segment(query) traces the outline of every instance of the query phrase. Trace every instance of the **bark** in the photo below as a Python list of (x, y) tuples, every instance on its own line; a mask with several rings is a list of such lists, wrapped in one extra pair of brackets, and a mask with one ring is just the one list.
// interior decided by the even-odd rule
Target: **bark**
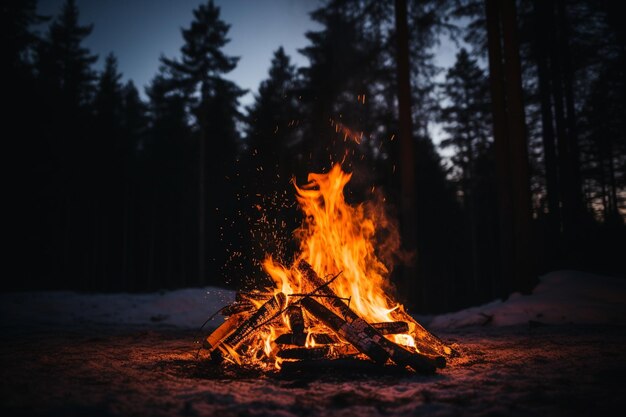
[(498, 202), (499, 243), (500, 251), (496, 258), (500, 261), (499, 269), (501, 278), (499, 283), (500, 287), (493, 289), (502, 296), (508, 296), (508, 289), (504, 282), (505, 277), (511, 276), (512, 268), (512, 219), (510, 215), (512, 211), (511, 191), (508, 181), (510, 177), (510, 166), (508, 160), (508, 139), (507, 135), (504, 81), (502, 62), (502, 53), (500, 23), (500, 13), (498, 0), (485, 0), (488, 43), (489, 77), (492, 106), (494, 145), (496, 168), (496, 183)]
[(235, 296), (235, 301), (248, 301), (252, 300), (259, 301), (266, 301), (274, 295), (271, 293), (255, 291), (249, 292), (237, 292)]
[(331, 352), (330, 346), (322, 346), (318, 347), (301, 348), (303, 347), (282, 349), (277, 353), (277, 357), (284, 359), (311, 360), (319, 359), (328, 358)]
[(304, 319), (301, 308), (300, 306), (293, 305), (288, 308), (287, 313), (288, 318), (289, 322), (289, 326), (293, 334), (304, 334)]
[[(305, 346), (306, 344), (307, 334), (302, 333), (297, 334), (291, 333), (284, 333), (276, 338), (274, 342), (279, 345), (284, 345)], [(335, 343), (339, 341), (332, 336), (328, 334), (320, 333), (322, 334), (312, 334), (311, 337), (315, 342), (316, 345), (323, 345)]]
[[(329, 304), (340, 313), (344, 320), (325, 307), (308, 297), (303, 299), (300, 304), (337, 333), (353, 344), (352, 340), (347, 339), (342, 333), (354, 338), (358, 342), (363, 342), (365, 347), (369, 348), (370, 340), (379, 347), (374, 351), (378, 354), (378, 348), (382, 348), (385, 353), (399, 366), (408, 366), (419, 372), (433, 372), (436, 368), (445, 366), (445, 360), (441, 355), (435, 358), (411, 352), (387, 339), (353, 311), (322, 281), (309, 264), (301, 260), (298, 267), (304, 279), (312, 283), (315, 288), (319, 288), (320, 293), (331, 296), (328, 300)], [(324, 317), (330, 317), (328, 323), (310, 310), (315, 307), (320, 312), (328, 311), (347, 325), (343, 325), (332, 317), (326, 313)], [(358, 350), (367, 355), (359, 346), (355, 345)], [(357, 331), (355, 338), (351, 332)], [(341, 331), (342, 325), (346, 328)]]
[(534, 272), (534, 260), (530, 253), (532, 220), (531, 215), (528, 156), (521, 83), (521, 72), (514, 0), (497, 1), (493, 0), (486, 0), (486, 9), (489, 55), (490, 81), (494, 121), (494, 144), (496, 155), (497, 185), (499, 206), (501, 275), (503, 284), (502, 296), (515, 291), (529, 292), (533, 288)]
[(531, 253), (532, 233), (532, 219), (530, 185), (530, 172), (528, 160), (528, 154), (521, 74), (521, 68), (515, 6), (515, 0), (507, 0), (502, 3), (502, 19), (507, 108), (510, 148), (510, 158), (512, 171), (511, 186), (513, 194), (514, 220), (514, 262), (513, 289), (527, 293), (531, 291), (534, 285), (534, 259)]
[(537, 56), (537, 69), (542, 122), (542, 137), (544, 153), (544, 162), (546, 178), (546, 188), (548, 208), (548, 218), (549, 228), (552, 240), (558, 235), (560, 228), (560, 217), (557, 163), (553, 122), (554, 122), (552, 110), (550, 72), (548, 54), (548, 49), (545, 42), (549, 37), (549, 23), (546, 7), (550, 4), (544, 0), (535, 0), (535, 11), (537, 18), (536, 42)]
[(399, 321), (395, 322), (387, 322), (371, 323), (371, 326), (384, 335), (397, 334), (405, 334), (409, 332), (409, 326), (407, 322)]
[(230, 317), (214, 330), (205, 340), (203, 344), (203, 348), (212, 351), (221, 344), (223, 340), (242, 324), (245, 319), (247, 315), (245, 314), (237, 314)]
[(347, 341), (362, 353), (377, 363), (384, 364), (389, 358), (389, 354), (376, 342), (383, 336), (378, 333), (362, 319), (358, 318), (349, 322), (340, 317), (329, 309), (311, 298), (308, 297), (301, 300), (302, 306), (312, 315), (322, 322), (340, 337)]
[[(416, 226), (415, 165), (414, 145), (412, 135), (411, 94), (409, 52), (409, 35), (407, 21), (407, 0), (395, 0), (396, 49), (398, 89), (399, 143), (400, 197), (403, 244), (407, 250), (415, 250), (417, 233)], [(412, 302), (420, 298), (416, 297), (415, 268), (407, 266), (402, 269), (402, 281), (400, 285), (404, 292)]]
[(558, 50), (561, 55), (561, 66), (563, 77), (564, 96), (565, 102), (568, 154), (568, 163), (567, 168), (569, 177), (568, 186), (568, 199), (572, 205), (572, 212), (574, 223), (572, 226), (576, 226), (583, 212), (582, 201), (582, 190), (580, 168), (578, 140), (576, 121), (575, 101), (574, 92), (574, 71), (569, 44), (570, 31), (565, 6), (564, 0), (557, 0), (557, 24), (560, 29), (558, 39)]
[(220, 311), (223, 316), (231, 316), (242, 312), (246, 312), (250, 311), (254, 309), (254, 307), (252, 303), (248, 301), (235, 301), (235, 302), (227, 306)]
[(251, 316), (243, 323), (223, 342), (231, 348), (235, 349), (249, 336), (262, 325), (268, 322), (279, 314), (284, 307), (286, 302), (286, 296), (282, 293), (278, 293), (264, 304)]
[(205, 281), (205, 275), (206, 251), (205, 247), (206, 239), (206, 169), (206, 123), (203, 122), (201, 128), (198, 155), (198, 279), (198, 285), (203, 285)]

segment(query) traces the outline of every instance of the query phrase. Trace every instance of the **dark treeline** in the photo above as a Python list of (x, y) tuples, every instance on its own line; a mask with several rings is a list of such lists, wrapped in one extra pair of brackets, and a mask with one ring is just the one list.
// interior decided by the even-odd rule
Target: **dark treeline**
[[(225, 77), (239, 62), (224, 52), (230, 27), (212, 1), (198, 7), (190, 24), (182, 30), (180, 55), (161, 58), (161, 66), (142, 96), (132, 81), (124, 82), (113, 53), (105, 57), (103, 70), (94, 69), (98, 58), (83, 45), (94, 27), (81, 21), (75, 1), (67, 0), (57, 17), (39, 16), (35, 0), (11, 0), (2, 6), (4, 74), (3, 81), (4, 135), (10, 167), (10, 227), (15, 228), (16, 267), (20, 277), (11, 281), (8, 289), (68, 289), (98, 291), (146, 291), (187, 286), (221, 285), (238, 286), (263, 278), (257, 263), (268, 253), (288, 260), (294, 245), (289, 233), (299, 222), (290, 180), (305, 181), (307, 172), (328, 170), (335, 161), (354, 173), (348, 196), (351, 201), (379, 198), (383, 188), (391, 211), (400, 216), (407, 249), (415, 252), (414, 280), (409, 286), (398, 273), (393, 276), (408, 301), (422, 311), (444, 311), (531, 289), (538, 275), (559, 267), (619, 275), (625, 273), (620, 254), (626, 248), (624, 222), (626, 191), (626, 41), (617, 3), (586, 0), (487, 0), (327, 1), (311, 14), (321, 29), (307, 34), (308, 45), (300, 51), (310, 63), (298, 69), (278, 44), (266, 80), (262, 82), (251, 105), (242, 110), (238, 100), (246, 92)], [(461, 45), (453, 66), (444, 71), (436, 65), (435, 52), (443, 36)], [(398, 103), (398, 63), (408, 61), (410, 94)], [(410, 205), (403, 204), (403, 179), (412, 177)], [(412, 149), (407, 158), (398, 136), (406, 128)], [(441, 127), (440, 146), (433, 143), (433, 123)], [(395, 20), (406, 10), (406, 32)], [(397, 47), (408, 41), (408, 52)], [(409, 121), (398, 116), (408, 110)]]

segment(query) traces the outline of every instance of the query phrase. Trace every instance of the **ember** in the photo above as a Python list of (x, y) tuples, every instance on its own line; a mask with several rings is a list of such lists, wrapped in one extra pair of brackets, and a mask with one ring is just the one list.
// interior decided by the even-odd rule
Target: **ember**
[(424, 328), (383, 290), (388, 286), (386, 279), (390, 270), (376, 255), (375, 231), (386, 221), (382, 211), (366, 210), (363, 205), (351, 206), (345, 202), (343, 190), (351, 177), (336, 164), (328, 174), (310, 174), (308, 183), (301, 187), (296, 186), (298, 202), (306, 220), (294, 233), (300, 242), (300, 251), (291, 267), (286, 267), (268, 256), (263, 265), (275, 284), (275, 288), (238, 294), (235, 302), (222, 310), (227, 320), (208, 336), (203, 345), (203, 353), (217, 360), (266, 369), (281, 369), (283, 362), (324, 361), (349, 358), (368, 359), (381, 365), (391, 362), (398, 366), (420, 372), (430, 373), (445, 366), (445, 357), (451, 354), (452, 350)]

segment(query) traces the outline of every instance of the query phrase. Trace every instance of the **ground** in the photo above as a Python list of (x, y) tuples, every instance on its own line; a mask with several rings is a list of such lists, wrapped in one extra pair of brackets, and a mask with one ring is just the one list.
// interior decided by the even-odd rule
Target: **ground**
[(6, 416), (191, 416), (318, 416), (329, 415), (400, 416), (423, 415), (444, 416), (615, 415), (611, 411), (626, 407), (626, 328), (620, 325), (540, 325), (536, 323), (504, 327), (472, 327), (441, 331), (437, 334), (455, 347), (461, 354), (435, 375), (428, 376), (396, 372), (335, 372), (285, 376), (218, 369), (195, 358), (195, 331), (156, 323), (150, 326), (97, 324), (83, 325), (15, 325), (2, 320), (1, 415)]
[[(416, 415), (449, 416), (588, 416), (617, 415), (626, 403), (626, 280), (571, 271), (556, 271), (540, 278), (540, 282), (530, 295), (513, 294), (505, 300), (494, 300), (487, 304), (439, 316), (422, 316), (417, 319), (454, 347), (460, 355), (448, 361), (448, 366), (434, 375), (418, 375), (392, 367), (348, 371), (344, 368), (325, 371), (316, 366), (303, 373), (287, 375), (220, 367), (196, 359), (196, 341), (202, 333), (196, 331), (208, 315), (235, 300), (234, 292), (215, 288), (187, 289), (146, 294), (84, 294), (72, 292), (0, 293), (0, 415), (5, 416), (316, 416), (407, 416)], [(218, 315), (207, 326), (214, 327), (224, 319)]]

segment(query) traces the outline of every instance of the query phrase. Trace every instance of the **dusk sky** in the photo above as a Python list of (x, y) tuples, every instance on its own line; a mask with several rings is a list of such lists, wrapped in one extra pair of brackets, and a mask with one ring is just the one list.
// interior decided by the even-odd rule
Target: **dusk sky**
[[(193, 18), (193, 10), (208, 0), (76, 0), (80, 13), (80, 24), (94, 24), (94, 30), (84, 43), (92, 52), (99, 55), (98, 68), (102, 66), (106, 55), (111, 51), (117, 56), (119, 69), (122, 73), (124, 81), (132, 79), (145, 97), (145, 88), (157, 72), (161, 55), (171, 58), (180, 56), (180, 48), (183, 43), (181, 28), (188, 28)], [(239, 100), (242, 106), (251, 104), (260, 82), (266, 78), (273, 52), (281, 45), (297, 66), (308, 65), (308, 60), (297, 52), (309, 43), (304, 33), (322, 28), (311, 20), (309, 14), (321, 4), (321, 0), (215, 0), (215, 4), (221, 8), (221, 18), (231, 26), (229, 33), (230, 41), (224, 49), (229, 55), (241, 57), (237, 66), (227, 77), (249, 92)], [(436, 63), (444, 68), (453, 65), (456, 48), (448, 39), (443, 39), (435, 55)], [(48, 16), (57, 16), (65, 0), (39, 0), (39, 13)], [(438, 144), (442, 136), (441, 127), (436, 123), (430, 123), (430, 129), (434, 142)], [(439, 151), (445, 156), (449, 156), (445, 150)], [(443, 71), (439, 76), (439, 80), (443, 80)]]
[[(142, 92), (158, 69), (160, 56), (177, 57), (183, 42), (180, 29), (187, 28), (192, 20), (192, 10), (207, 0), (109, 0), (105, 1), (77, 0), (81, 24), (94, 24), (93, 31), (84, 44), (101, 57), (97, 65), (102, 66), (105, 56), (110, 52), (115, 52), (124, 80), (132, 79)], [(297, 49), (304, 47), (307, 43), (305, 32), (320, 27), (309, 18), (309, 12), (315, 9), (320, 2), (315, 0), (216, 0), (215, 4), (221, 8), (221, 18), (231, 26), (229, 35), (230, 41), (225, 48), (228, 55), (241, 57), (238, 66), (227, 76), (249, 92), (242, 100), (242, 104), (248, 104), (261, 81), (267, 77), (267, 72), (273, 52), (282, 45), (295, 64), (300, 66), (307, 63), (306, 59), (297, 53)], [(39, 12), (44, 15), (57, 16), (65, 0), (39, 0)]]

